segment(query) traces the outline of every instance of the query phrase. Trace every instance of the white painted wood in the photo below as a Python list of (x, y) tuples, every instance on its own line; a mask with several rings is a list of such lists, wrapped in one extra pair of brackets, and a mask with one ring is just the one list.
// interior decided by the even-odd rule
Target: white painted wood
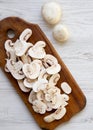
[[(8, 16), (18, 16), (30, 22), (39, 24), (40, 26), (54, 46), (57, 50), (59, 54), (60, 55), (67, 66), (78, 83), (85, 94), (87, 98), (87, 105), (85, 109), (81, 112), (75, 116), (68, 122), (63, 124), (56, 128), (56, 130), (72, 130), (70, 129), (81, 130), (85, 129), (88, 130), (92, 130), (93, 128), (93, 0), (55, 0), (59, 2), (62, 7), (63, 11), (63, 16), (61, 21), (62, 23), (67, 25), (69, 29), (70, 34), (70, 38), (68, 42), (63, 44), (59, 44), (53, 39), (52, 34), (52, 28), (54, 27), (51, 27), (47, 24), (45, 22), (41, 16), (41, 8), (42, 4), (46, 2), (48, 0), (0, 0), (0, 19), (2, 19)], [(0, 130), (23, 130), (30, 129), (39, 130), (39, 128), (35, 122), (32, 116), (31, 116), (23, 102), (21, 100), (19, 96), (16, 92), (0, 69)]]

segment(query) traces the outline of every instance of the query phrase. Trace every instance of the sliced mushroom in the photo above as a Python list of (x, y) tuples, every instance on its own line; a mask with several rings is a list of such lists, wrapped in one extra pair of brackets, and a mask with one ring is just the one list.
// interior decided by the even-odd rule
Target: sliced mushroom
[(18, 84), (20, 88), (23, 92), (29, 92), (31, 89), (25, 87), (24, 82), (23, 84), (23, 79), (21, 80), (17, 80)]
[(72, 90), (71, 88), (67, 82), (63, 82), (61, 85), (61, 89), (67, 94), (70, 94)]
[(35, 80), (30, 79), (26, 78), (25, 78), (23, 82), (26, 87), (29, 88), (33, 88), (33, 84), (37, 81)]
[(50, 54), (46, 54), (43, 61), (45, 63), (43, 63), (45, 67), (46, 68), (47, 68), (53, 65), (58, 63), (57, 59), (52, 55)]
[(45, 97), (45, 95), (43, 91), (41, 89), (39, 92), (38, 91), (36, 95), (38, 100), (43, 101), (44, 101)]
[(28, 43), (24, 41), (17, 40), (14, 45), (14, 48), (16, 56), (23, 56), (26, 52), (28, 49), (29, 48), (33, 46), (31, 43)]
[(49, 115), (44, 117), (44, 121), (48, 123), (53, 122), (55, 119), (53, 115), (55, 114), (53, 113)]
[(11, 51), (6, 52), (7, 56), (7, 58), (12, 60), (12, 61), (16, 62), (17, 58), (17, 56), (15, 54), (14, 50), (9, 50)]
[(46, 79), (42, 79), (40, 80), (39, 80), (36, 82), (35, 83), (33, 86), (33, 91), (36, 92), (40, 92), (38, 91), (43, 90), (47, 87), (48, 81)]
[(26, 29), (21, 33), (20, 38), (19, 36), (20, 41), (27, 41), (30, 37), (32, 34), (32, 30), (28, 28)]
[(59, 79), (60, 79), (60, 76), (57, 72), (56, 74), (52, 75), (49, 80), (49, 86), (51, 86), (51, 87), (56, 85)]
[(62, 118), (63, 118), (63, 117), (66, 113), (66, 108), (61, 106), (54, 112), (53, 116), (54, 118), (54, 119), (58, 120)]
[(45, 45), (45, 42), (41, 41), (40, 41), (38, 42), (34, 45), (34, 46), (29, 49), (28, 54), (33, 58), (41, 59), (45, 57), (46, 53), (44, 49)]
[(64, 100), (64, 101), (68, 101), (69, 100), (69, 96), (65, 94), (62, 94), (62, 96)]
[(46, 79), (50, 76), (46, 71), (46, 69), (45, 69), (41, 70), (41, 71), (39, 75), (38, 80), (45, 79)]
[(67, 105), (67, 104), (62, 97), (62, 95), (61, 94), (57, 94), (53, 97), (55, 97), (55, 101), (51, 104), (53, 104), (52, 107), (53, 109), (57, 109), (61, 106), (63, 106)]
[(25, 76), (22, 71), (23, 63), (21, 61), (15, 62), (11, 60), (9, 60), (7, 59), (6, 67), (7, 67), (9, 71), (15, 79), (20, 80), (24, 78)]
[(31, 79), (35, 79), (39, 76), (40, 70), (40, 65), (37, 63), (33, 61), (34, 62), (32, 62), (29, 64), (27, 63), (23, 65), (23, 71), (26, 77)]
[(21, 59), (24, 64), (27, 63), (29, 63), (30, 64), (32, 60), (31, 61), (31, 57), (27, 54), (25, 54), (21, 56)]
[(4, 46), (6, 51), (9, 52), (14, 50), (14, 43), (10, 40), (6, 40)]
[(35, 100), (34, 102), (33, 100), (33, 106), (32, 106), (35, 112), (42, 114), (44, 114), (46, 111), (47, 107), (45, 103), (39, 100)]
[(62, 118), (63, 118), (66, 113), (66, 109), (67, 108), (63, 107), (60, 106), (55, 112), (49, 115), (44, 117), (44, 121), (48, 123), (55, 121), (53, 120), (58, 120)]
[(28, 99), (29, 103), (33, 104), (34, 101), (37, 100), (36, 93), (32, 90), (30, 93), (29, 98)]
[(61, 68), (60, 64), (56, 64), (52, 65), (52, 66), (47, 68), (46, 70), (48, 74), (55, 74), (59, 72), (60, 72)]

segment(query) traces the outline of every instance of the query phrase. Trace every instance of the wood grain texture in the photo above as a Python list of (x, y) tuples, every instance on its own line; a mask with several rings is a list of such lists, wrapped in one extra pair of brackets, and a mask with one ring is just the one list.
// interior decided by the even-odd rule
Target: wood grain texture
[[(63, 11), (63, 15), (62, 20), (61, 22), (67, 25), (69, 29), (70, 33), (70, 38), (68, 42), (64, 44), (60, 45), (53, 39), (52, 34), (52, 30), (53, 28), (47, 25), (42, 19), (40, 10), (42, 5), (45, 1), (46, 0), (26, 0), (28, 1), (22, 0), (23, 1), (15, 0), (4, 0), (0, 1), (0, 19), (4, 18), (8, 16), (18, 16), (30, 22), (39, 24), (40, 26), (53, 44), (59, 54), (60, 55), (67, 66), (85, 94), (87, 98), (87, 104), (86, 109), (85, 109), (79, 114), (78, 114), (68, 122), (57, 127), (56, 130), (62, 130), (60, 129), (67, 130), (72, 129), (81, 130), (86, 128), (86, 130), (92, 130), (93, 128), (93, 75), (93, 35), (93, 1), (91, 0), (59, 0), (61, 7), (62, 5)], [(25, 106), (20, 99), (13, 88), (4, 75), (0, 69), (0, 129), (5, 130), (10, 130), (15, 129), (19, 130), (21, 129), (23, 130), (28, 129), (32, 129), (39, 130), (39, 128), (33, 119), (30, 115)]]

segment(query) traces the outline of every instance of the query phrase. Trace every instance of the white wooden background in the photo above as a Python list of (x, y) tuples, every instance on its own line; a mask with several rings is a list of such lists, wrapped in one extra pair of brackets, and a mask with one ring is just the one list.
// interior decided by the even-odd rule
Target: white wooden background
[[(0, 19), (2, 19), (8, 16), (18, 16), (30, 22), (39, 24), (40, 26), (54, 46), (57, 50), (59, 54), (60, 55), (67, 66), (78, 83), (85, 94), (87, 98), (87, 105), (85, 109), (81, 112), (75, 116), (68, 122), (57, 127), (56, 130), (69, 130), (73, 129), (78, 130), (93, 130), (93, 0), (59, 0), (57, 1), (61, 4), (63, 11), (63, 16), (61, 22), (67, 25), (69, 29), (70, 33), (70, 38), (68, 42), (63, 44), (60, 44), (55, 41), (52, 36), (52, 31), (53, 27), (51, 27), (45, 23), (41, 16), (41, 6), (48, 0), (0, 0)], [(28, 111), (28, 110), (24, 104), (21, 100), (19, 96), (9, 82), (0, 69), (0, 130), (23, 130), (30, 129), (39, 130), (39, 128)]]

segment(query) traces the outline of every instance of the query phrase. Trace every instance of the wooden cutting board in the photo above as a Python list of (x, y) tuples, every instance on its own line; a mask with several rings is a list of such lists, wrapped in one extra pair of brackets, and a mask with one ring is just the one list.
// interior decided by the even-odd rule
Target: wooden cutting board
[[(0, 66), (3, 71), (7, 77), (10, 81), (13, 86), (17, 91), (20, 96), (23, 100), (25, 104), (28, 108), (35, 120), (37, 122), (41, 129), (46, 130), (53, 130), (60, 124), (67, 121), (73, 116), (77, 113), (79, 112), (85, 107), (86, 103), (86, 99), (84, 95), (76, 82), (67, 68), (60, 57), (57, 53), (56, 51), (49, 40), (47, 38), (43, 32), (38, 25), (30, 23), (27, 22), (17, 17), (9, 17), (0, 21)], [(58, 86), (60, 86), (60, 83), (64, 81), (65, 81), (70, 85), (72, 89), (72, 93), (68, 96), (70, 96), (69, 105), (65, 108), (67, 108), (67, 112), (65, 116), (61, 119), (48, 124), (49, 123), (45, 123), (43, 119), (46, 116), (44, 115), (50, 114), (47, 112), (46, 114), (42, 115), (35, 113), (32, 108), (30, 102), (29, 104), (28, 99), (29, 93), (25, 93), (20, 90), (16, 81), (11, 75), (11, 74), (5, 72), (4, 70), (6, 54), (4, 48), (4, 42), (9, 38), (7, 34), (7, 33), (9, 30), (13, 30), (15, 34), (15, 37), (10, 39), (14, 42), (15, 41), (16, 41), (23, 30), (27, 28), (29, 28), (31, 29), (33, 33), (29, 41), (33, 43), (33, 44), (38, 41), (41, 40), (45, 41), (47, 45), (45, 49), (46, 49), (46, 52), (51, 54), (55, 56), (60, 64), (62, 68), (60, 73), (61, 77), (58, 83)]]

